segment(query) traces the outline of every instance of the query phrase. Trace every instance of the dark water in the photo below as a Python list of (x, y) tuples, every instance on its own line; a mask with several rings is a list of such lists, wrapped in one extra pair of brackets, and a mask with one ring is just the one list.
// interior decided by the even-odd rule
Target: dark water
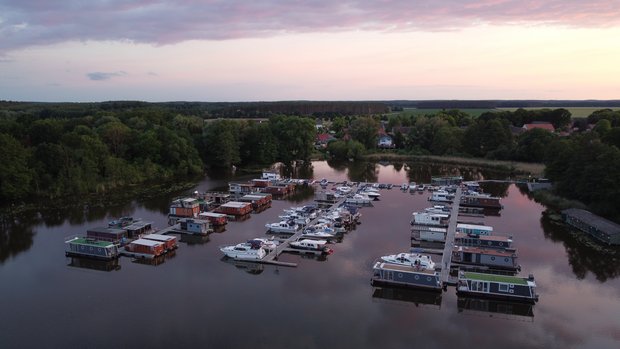
[[(408, 250), (410, 241), (409, 224), (411, 212), (427, 207), (427, 195), (403, 193), (397, 188), (381, 191), (381, 200), (362, 210), (362, 224), (333, 246), (335, 253), (321, 260), (285, 254), (281, 259), (298, 263), (297, 269), (223, 261), (218, 246), (265, 235), (264, 223), (275, 221), (284, 208), (313, 200), (310, 193), (300, 194), (291, 201), (274, 201), (271, 208), (244, 221), (229, 223), (225, 232), (212, 234), (207, 238), (185, 238), (176, 253), (155, 265), (140, 264), (123, 257), (116, 263), (101, 263), (65, 258), (63, 240), (65, 236), (84, 233), (87, 228), (104, 225), (111, 219), (125, 214), (153, 221), (159, 228), (166, 225), (166, 212), (171, 196), (95, 211), (48, 212), (23, 218), (21, 223), (4, 228), (0, 242), (0, 347), (104, 347), (317, 348), (436, 348), (453, 347), (492, 348), (620, 348), (620, 263), (616, 254), (601, 252), (591, 247), (585, 247), (564, 229), (543, 215), (545, 208), (531, 200), (515, 185), (496, 185), (485, 189), (503, 197), (501, 216), (485, 217), (484, 221), (503, 235), (513, 235), (524, 273), (534, 273), (539, 287), (540, 300), (533, 308), (517, 304), (458, 299), (452, 287), (438, 296), (422, 292), (373, 289), (369, 283), (372, 261), (382, 255)], [(324, 162), (314, 162), (312, 168), (298, 169), (299, 173), (338, 180), (375, 181), (398, 184), (412, 180), (425, 181), (432, 174), (458, 174), (477, 179), (496, 175), (469, 169), (438, 167), (411, 168), (405, 165), (355, 164), (330, 166)], [(202, 181), (196, 189), (205, 190), (222, 186), (227, 180), (223, 178)]]

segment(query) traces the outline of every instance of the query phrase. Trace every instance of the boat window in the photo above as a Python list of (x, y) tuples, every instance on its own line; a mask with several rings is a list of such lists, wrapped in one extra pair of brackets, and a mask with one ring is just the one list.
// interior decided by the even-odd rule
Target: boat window
[(501, 292), (508, 292), (508, 284), (499, 284), (498, 286), (498, 290)]

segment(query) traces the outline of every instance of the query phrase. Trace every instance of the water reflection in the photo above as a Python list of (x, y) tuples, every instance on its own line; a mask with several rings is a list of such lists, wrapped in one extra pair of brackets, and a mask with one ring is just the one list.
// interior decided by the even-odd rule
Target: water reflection
[(235, 267), (240, 270), (242, 270), (249, 274), (256, 275), (261, 274), (264, 270), (264, 265), (262, 264), (249, 261), (244, 261), (236, 260), (225, 256), (220, 260)]
[(382, 300), (397, 303), (407, 303), (417, 306), (433, 306), (439, 308), (441, 307), (442, 297), (442, 293), (411, 289), (401, 288), (383, 287), (381, 288), (375, 288), (372, 295), (373, 299)]
[(87, 258), (71, 257), (68, 266), (79, 268), (110, 272), (111, 271), (117, 271), (121, 270), (121, 266), (118, 259), (107, 261), (89, 259)]
[(2, 225), (0, 231), (0, 264), (1, 264), (10, 258), (30, 249), (33, 243), (33, 238), (35, 234), (32, 225), (14, 221), (8, 222), (5, 221)]
[(463, 297), (458, 296), (457, 303), (459, 313), (463, 313), (482, 314), (486, 313), (490, 316), (497, 315), (509, 315), (530, 318), (534, 318), (533, 305), (531, 304), (498, 300), (464, 297)]
[(565, 248), (568, 259), (568, 263), (571, 267), (573, 272), (578, 279), (584, 279), (590, 271), (593, 275), (594, 274), (597, 280), (602, 282), (616, 278), (620, 275), (620, 249), (616, 247), (607, 247), (602, 245), (595, 241), (585, 233), (576, 230), (559, 221), (559, 215), (550, 210), (545, 210), (541, 216), (540, 221), (545, 237), (555, 242), (561, 242)]
[(194, 245), (202, 245), (207, 243), (211, 240), (210, 239), (208, 235), (204, 235), (184, 234), (180, 234), (179, 241), (191, 246)]

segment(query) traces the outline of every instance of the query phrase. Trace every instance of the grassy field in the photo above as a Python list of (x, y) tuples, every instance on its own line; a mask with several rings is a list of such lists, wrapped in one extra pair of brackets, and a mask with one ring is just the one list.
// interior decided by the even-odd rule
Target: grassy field
[[(587, 117), (595, 111), (603, 109), (606, 109), (606, 107), (568, 107), (556, 106), (558, 107), (547, 108), (550, 109), (557, 109), (562, 108), (566, 109), (571, 112), (573, 118), (583, 118)], [(515, 111), (518, 108), (498, 108), (497, 110)], [(533, 110), (542, 109), (544, 108), (522, 108), (528, 110)], [(618, 108), (614, 108), (610, 107), (609, 109), (615, 110), (619, 110)]]
[[(408, 108), (404, 108), (404, 110), (400, 112), (395, 112), (390, 114), (400, 114), (417, 116), (429, 114), (435, 114), (441, 111), (447, 109), (426, 109)], [(495, 109), (465, 109), (459, 108), (459, 110), (469, 114), (474, 117), (479, 117), (482, 113), (497, 110)]]
[(426, 162), (446, 163), (495, 168), (501, 168), (509, 170), (513, 170), (523, 174), (529, 174), (533, 176), (542, 176), (545, 168), (544, 164), (531, 163), (508, 161), (492, 160), (480, 158), (473, 158), (449, 156), (439, 156), (425, 155), (421, 156), (413, 155), (404, 155), (389, 153), (375, 153), (366, 155), (365, 158), (370, 161), (403, 161), (412, 160)]

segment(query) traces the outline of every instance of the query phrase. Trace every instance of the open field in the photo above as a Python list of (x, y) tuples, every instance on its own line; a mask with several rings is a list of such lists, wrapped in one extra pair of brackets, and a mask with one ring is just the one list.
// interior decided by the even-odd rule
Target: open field
[(533, 176), (543, 176), (545, 168), (544, 164), (509, 161), (492, 160), (479, 158), (473, 158), (450, 156), (416, 155), (404, 155), (389, 153), (376, 153), (366, 155), (364, 159), (371, 161), (412, 161), (431, 162), (457, 164), (495, 168), (503, 168), (509, 170), (513, 170), (525, 174), (530, 174)]
[[(595, 111), (608, 108), (606, 107), (566, 107), (558, 106), (556, 107), (551, 107), (546, 109), (556, 109), (563, 108), (571, 112), (573, 118), (583, 118), (587, 117)], [(517, 110), (517, 108), (498, 108), (497, 110), (513, 111)], [(522, 108), (526, 110), (532, 110), (543, 109), (545, 108), (532, 107), (534, 108), (527, 107), (529, 108)], [(609, 109), (616, 110), (620, 110), (619, 108), (608, 107)]]
[[(422, 115), (431, 114), (435, 114), (443, 110), (450, 110), (448, 109), (428, 109), (408, 108), (404, 108), (404, 110), (400, 112), (395, 112), (390, 114), (400, 114), (417, 116)], [(475, 117), (477, 117), (486, 112), (497, 110), (498, 109), (475, 109), (457, 108), (461, 111), (469, 114)]]

